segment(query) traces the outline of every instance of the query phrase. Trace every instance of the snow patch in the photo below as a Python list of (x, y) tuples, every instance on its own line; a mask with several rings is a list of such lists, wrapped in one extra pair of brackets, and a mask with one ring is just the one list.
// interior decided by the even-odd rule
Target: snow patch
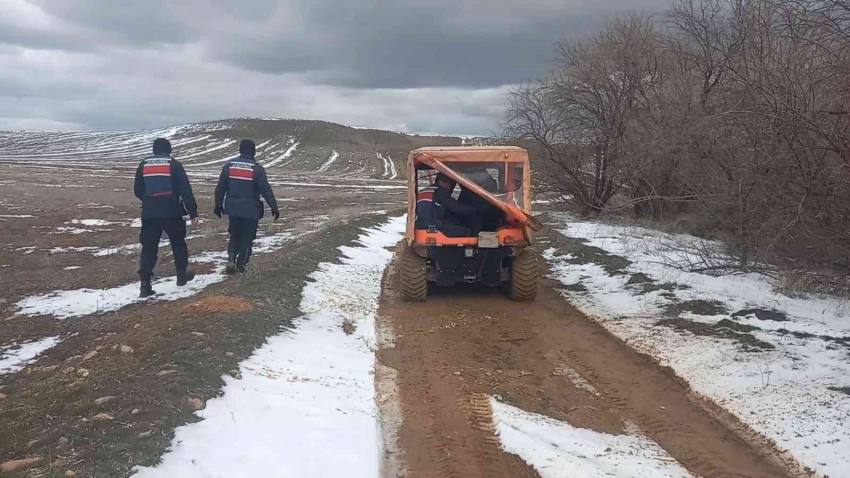
[[(181, 163), (189, 159), (210, 154), (210, 153), (224, 149), (236, 143), (236, 140), (227, 139), (223, 142), (199, 152), (194, 153), (182, 156), (180, 155), (175, 156), (175, 159), (181, 162)], [(201, 165), (196, 163), (187, 163), (186, 166), (194, 166)]]
[[(382, 273), (393, 254), (387, 249), (401, 239), (406, 219), (399, 216), (378, 227), (364, 230), (353, 246), (341, 246), (340, 263), (321, 263), (302, 291), (301, 311), (304, 315), (296, 321), (296, 329), (272, 337), (248, 359), (240, 364), (241, 381), (225, 376), (224, 396), (207, 401), (205, 410), (197, 413), (205, 420), (178, 428), (171, 446), (160, 465), (152, 468), (138, 467), (136, 477), (204, 477), (217, 476), (240, 477), (274, 476), (279, 477), (378, 477), (381, 448), (374, 398), (375, 332), (374, 328)], [(350, 323), (356, 330), (349, 336), (342, 329), (342, 323)]]
[[(631, 261), (624, 275), (609, 275), (599, 263), (577, 263), (576, 258), (558, 254), (556, 248), (543, 251), (555, 279), (566, 285), (580, 284), (584, 287), (561, 291), (578, 308), (639, 351), (650, 355), (685, 379), (696, 392), (713, 400), (758, 432), (771, 439), (801, 463), (826, 476), (850, 476), (850, 464), (846, 459), (850, 433), (850, 398), (838, 390), (850, 386), (850, 363), (847, 359), (850, 340), (850, 318), (845, 301), (826, 297), (792, 298), (777, 293), (768, 278), (755, 274), (714, 276), (707, 274), (684, 272), (667, 264), (673, 261), (689, 261), (688, 252), (679, 246), (703, 241), (690, 236), (667, 234), (647, 229), (576, 221), (569, 217), (560, 217), (555, 227), (567, 226), (558, 232)], [(667, 307), (695, 301), (716, 302), (723, 308), (713, 315), (686, 312), (679, 314), (681, 324), (695, 323), (710, 330), (726, 331), (723, 336), (701, 336), (658, 323), (668, 317)], [(754, 309), (784, 313), (782, 321), (760, 320), (754, 314), (734, 313)], [(642, 273), (654, 282), (629, 284), (630, 274)], [(752, 346), (752, 339), (763, 345)], [(735, 337), (751, 340), (738, 342)]]
[(49, 250), (49, 254), (57, 254), (73, 252), (87, 252), (100, 250), (99, 247), (90, 246), (78, 247), (70, 246), (68, 247), (54, 247)]
[(0, 218), (34, 218), (37, 216), (29, 215), (0, 215)]
[(394, 163), (392, 159), (389, 154), (385, 157), (380, 153), (376, 153), (377, 158), (381, 160), (383, 164), (383, 171), (382, 178), (389, 179), (396, 179), (398, 176), (396, 168)]
[[(196, 294), (208, 286), (225, 280), (226, 276), (222, 273), (226, 259), (226, 252), (205, 252), (189, 259), (195, 263), (205, 262), (216, 264), (215, 272), (198, 276), (184, 287), (177, 287), (174, 277), (159, 279), (152, 284), (157, 294), (147, 299), (138, 298), (139, 286), (137, 282), (107, 289), (83, 289), (56, 291), (46, 294), (26, 297), (17, 303), (18, 313), (24, 315), (48, 315), (63, 319), (110, 312), (134, 303), (145, 301), (172, 301), (188, 297)], [(260, 246), (253, 249), (253, 253), (268, 253), (277, 250), (286, 242), (296, 236), (287, 231), (259, 239), (254, 244)], [(51, 254), (66, 252), (93, 252), (94, 256), (110, 255), (125, 250), (136, 250), (139, 246), (133, 244), (114, 248), (80, 247), (54, 248), (50, 250)], [(189, 236), (188, 239), (202, 236)], [(323, 224), (319, 223), (315, 227), (319, 227)]]
[(289, 158), (297, 149), (300, 143), (295, 141), (282, 155), (270, 161), (261, 165), (265, 168), (273, 167), (285, 160)]
[[(118, 254), (120, 253), (131, 252), (136, 251), (141, 249), (141, 244), (127, 244), (129, 245), (118, 246), (109, 248), (99, 249), (96, 250), (91, 254), (96, 257), (100, 257)], [(166, 241), (164, 242), (160, 242), (160, 246), (166, 245), (169, 243)]]
[(0, 346), (0, 375), (16, 372), (22, 369), (27, 364), (45, 351), (57, 345), (60, 341), (59, 336), (54, 336), (35, 341), (20, 343), (14, 342), (8, 345)]
[(80, 269), (82, 267), (80, 266), (67, 266), (62, 269), (66, 271), (71, 271)]
[(116, 222), (112, 222), (100, 219), (74, 219), (65, 224), (81, 225), (90, 227), (101, 226), (107, 226), (117, 224)]
[(574, 369), (566, 365), (561, 365), (552, 373), (557, 376), (564, 376), (578, 389), (586, 391), (596, 396), (600, 396), (599, 392), (582, 376)]
[(253, 242), (252, 253), (258, 253), (271, 252), (296, 236), (292, 231), (285, 231), (285, 232), (273, 235), (258, 238)]
[(85, 229), (73, 227), (57, 227), (55, 232), (49, 234), (71, 234), (75, 235), (93, 232), (96, 232), (89, 229)]
[(333, 150), (330, 155), (326, 162), (322, 164), (318, 170), (320, 172), (325, 172), (329, 170), (332, 165), (336, 162), (339, 157), (339, 152)]
[(91, 289), (87, 288), (63, 291), (56, 291), (46, 294), (27, 297), (17, 303), (19, 315), (47, 315), (62, 319), (104, 313), (117, 310), (133, 303), (147, 301), (172, 301), (192, 296), (212, 284), (225, 280), (226, 276), (220, 272), (199, 275), (185, 286), (178, 288), (174, 277), (157, 280), (152, 285), (157, 294), (147, 299), (138, 298), (139, 286), (137, 282), (107, 289)]
[(531, 466), (544, 478), (604, 477), (637, 478), (692, 478), (693, 476), (654, 441), (639, 435), (616, 436), (585, 429), (580, 429), (545, 416), (527, 412), (491, 399), (491, 404), (497, 432), (503, 450), (516, 455)]
[(318, 183), (297, 182), (287, 181), (270, 181), (270, 184), (274, 186), (310, 187), (344, 188), (344, 189), (383, 190), (390, 190), (395, 189), (402, 190), (406, 190), (408, 186), (398, 185), (376, 185), (340, 184)]

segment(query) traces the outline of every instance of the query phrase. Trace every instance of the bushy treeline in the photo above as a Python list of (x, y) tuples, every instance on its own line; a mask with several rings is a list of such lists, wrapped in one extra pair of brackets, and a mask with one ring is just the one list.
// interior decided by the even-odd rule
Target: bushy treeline
[(769, 262), (798, 270), (846, 273), (850, 266), (850, 0), (677, 0), (665, 14), (655, 16), (635, 13), (609, 20), (595, 35), (557, 43), (555, 68), (545, 78), (515, 89), (505, 123), (507, 136), (532, 140), (545, 186), (568, 196), (583, 214), (622, 211), (657, 220), (684, 219), (691, 231), (722, 239), (732, 248), (741, 270)]

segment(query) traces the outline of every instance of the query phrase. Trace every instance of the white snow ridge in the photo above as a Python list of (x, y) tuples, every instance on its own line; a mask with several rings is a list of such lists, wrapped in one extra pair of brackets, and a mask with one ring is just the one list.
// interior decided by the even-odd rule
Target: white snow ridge
[[(382, 274), (393, 254), (385, 248), (395, 245), (401, 238), (405, 223), (404, 217), (398, 217), (381, 226), (364, 230), (355, 247), (341, 246), (340, 264), (321, 263), (303, 290), (300, 308), (304, 315), (296, 321), (297, 329), (272, 337), (248, 359), (240, 363), (241, 381), (224, 375), (223, 396), (209, 401), (204, 411), (198, 413), (204, 420), (177, 429), (170, 449), (159, 466), (136, 468), (136, 478), (167, 477), (228, 477), (357, 478), (378, 477), (381, 450), (373, 376), (375, 339), (374, 322), (380, 291)], [(348, 336), (341, 327), (346, 321), (357, 329)]]
[(320, 172), (325, 172), (329, 170), (332, 165), (336, 162), (339, 157), (339, 154), (335, 149), (330, 155), (326, 162), (322, 164), (318, 170)]

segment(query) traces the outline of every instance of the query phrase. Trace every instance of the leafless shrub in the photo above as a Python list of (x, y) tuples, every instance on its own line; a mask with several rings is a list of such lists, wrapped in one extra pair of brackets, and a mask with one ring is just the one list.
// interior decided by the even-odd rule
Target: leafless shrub
[(633, 215), (663, 221), (687, 216), (691, 232), (724, 242), (726, 263), (713, 251), (700, 251), (703, 268), (750, 270), (768, 269), (764, 263), (823, 277), (824, 283), (840, 283), (850, 269), (850, 4), (846, 0), (676, 0), (667, 14), (657, 18), (636, 14), (613, 19), (595, 35), (576, 41), (559, 43), (556, 49), (557, 68), (546, 78), (514, 89), (505, 124), (505, 135), (533, 141), (533, 154), (542, 161), (546, 187), (573, 198), (576, 206), (586, 214), (631, 211)]

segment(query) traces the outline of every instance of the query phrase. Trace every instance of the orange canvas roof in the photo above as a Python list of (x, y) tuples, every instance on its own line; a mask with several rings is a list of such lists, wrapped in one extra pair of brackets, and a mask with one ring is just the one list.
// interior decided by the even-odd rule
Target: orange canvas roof
[(424, 147), (412, 151), (409, 156), (412, 160), (419, 154), (426, 154), (440, 161), (461, 162), (515, 162), (528, 163), (528, 155), (526, 150), (515, 146), (456, 146), (452, 147)]
[[(462, 176), (457, 173), (431, 154), (427, 152), (417, 150), (410, 154), (417, 161), (439, 171), (501, 210), (522, 224), (526, 225), (535, 231), (542, 229), (543, 225), (528, 212), (524, 211), (514, 204), (509, 204), (503, 201), (473, 182)], [(526, 152), (522, 149), (522, 153)]]

